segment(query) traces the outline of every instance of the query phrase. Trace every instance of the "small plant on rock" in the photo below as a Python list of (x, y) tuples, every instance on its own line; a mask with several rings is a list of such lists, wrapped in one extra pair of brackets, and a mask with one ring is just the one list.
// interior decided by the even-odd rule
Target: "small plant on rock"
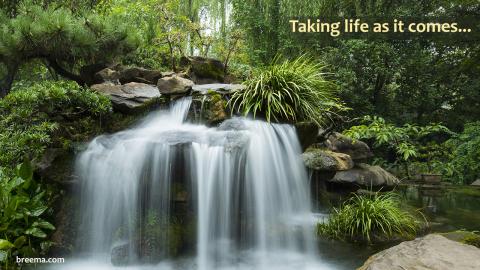
[(319, 235), (335, 239), (365, 242), (372, 243), (375, 239), (384, 240), (390, 240), (398, 237), (405, 238), (410, 238), (415, 236), (421, 224), (416, 216), (410, 212), (402, 209), (400, 198), (394, 193), (391, 192), (383, 194), (375, 193), (372, 195), (355, 195), (343, 203), (339, 209), (335, 209), (326, 223), (319, 223), (317, 227), (317, 231)]

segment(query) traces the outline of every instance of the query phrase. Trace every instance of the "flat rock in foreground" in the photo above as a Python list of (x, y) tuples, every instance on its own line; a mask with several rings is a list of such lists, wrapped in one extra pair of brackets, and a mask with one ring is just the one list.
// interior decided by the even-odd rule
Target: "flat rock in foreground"
[(459, 270), (476, 270), (480, 269), (480, 249), (473, 246), (459, 243), (448, 239), (442, 236), (434, 234), (430, 234), (422, 238), (419, 238), (412, 241), (403, 242), (398, 245), (371, 256), (359, 270), (417, 270), (450, 270), (454, 269)]

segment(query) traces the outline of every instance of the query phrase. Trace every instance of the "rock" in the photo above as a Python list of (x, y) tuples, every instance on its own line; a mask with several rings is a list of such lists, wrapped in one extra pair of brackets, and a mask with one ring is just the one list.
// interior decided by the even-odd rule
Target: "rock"
[(315, 123), (311, 122), (298, 122), (294, 124), (296, 125), (295, 126), (298, 138), (303, 150), (307, 149), (310, 146), (315, 143), (317, 134), (319, 133), (319, 129), (318, 127)]
[(161, 95), (159, 91), (155, 86), (141, 83), (130, 83), (123, 85), (116, 85), (109, 83), (104, 83), (102, 84), (97, 84), (90, 87), (92, 89), (109, 97), (112, 102), (114, 109), (121, 112), (129, 114), (138, 112), (146, 109), (157, 102), (160, 99)]
[(473, 186), (480, 186), (480, 179), (478, 179), (471, 184)]
[(167, 77), (159, 79), (157, 85), (158, 88), (162, 94), (184, 94), (190, 91), (194, 83), (190, 80), (176, 76), (171, 76), (173, 77)]
[(240, 91), (245, 89), (245, 86), (241, 84), (222, 84), (218, 83), (216, 84), (212, 84), (194, 85), (192, 88), (193, 94), (198, 94), (205, 95), (212, 91), (221, 94), (232, 94), (235, 92)]
[(393, 175), (378, 166), (372, 166), (365, 164), (357, 164), (353, 169), (342, 171), (337, 172), (333, 178), (333, 179), (328, 180), (329, 182), (343, 184), (350, 184), (367, 187), (374, 186), (376, 187), (381, 186), (395, 186), (401, 182)]
[(120, 73), (120, 77), (119, 79), (122, 84), (123, 84), (131, 82), (136, 82), (150, 84), (157, 84), (158, 80), (163, 77), (162, 76), (162, 72), (156, 70), (152, 70), (136, 67), (133, 67), (122, 70)]
[(123, 266), (128, 265), (133, 262), (130, 261), (129, 250), (129, 244), (125, 244), (114, 247), (111, 252), (111, 263), (115, 266)]
[(242, 120), (241, 118), (232, 118), (226, 120), (219, 125), (218, 130), (225, 131), (235, 131), (248, 130), (248, 128)]
[(96, 73), (108, 67), (108, 65), (104, 63), (97, 63), (95, 64), (87, 65), (80, 68), (80, 76), (83, 81), (89, 86), (94, 84), (99, 83), (96, 78)]
[(210, 126), (215, 125), (229, 118), (230, 114), (227, 110), (227, 99), (222, 95), (215, 92), (210, 92), (205, 95), (200, 95), (194, 96), (192, 101), (192, 105), (189, 112), (189, 119), (192, 119), (197, 122), (206, 124)]
[(341, 153), (337, 153), (326, 150), (319, 149), (313, 148), (308, 148), (302, 156), (305, 163), (306, 167), (313, 170), (326, 171), (340, 171), (349, 170), (353, 168), (354, 164), (352, 160), (349, 155)]
[(74, 163), (75, 157), (74, 153), (60, 148), (47, 148), (42, 157), (38, 160), (34, 161), (35, 171), (41, 176), (46, 179), (50, 182), (65, 185), (76, 184), (77, 182), (73, 174), (74, 168)]
[(350, 155), (353, 160), (361, 160), (373, 157), (373, 154), (367, 144), (361, 141), (354, 141), (350, 138), (340, 133), (334, 132), (327, 139), (324, 143), (326, 147), (330, 150), (334, 152), (338, 152), (343, 153)]
[(225, 80), (225, 76), (224, 72), (225, 68), (224, 64), (220, 61), (215, 59), (209, 58), (200, 57), (196, 56), (197, 57), (181, 57), (180, 62), (181, 66), (187, 70), (190, 76), (196, 84), (200, 84), (223, 83)]
[(97, 83), (101, 83), (108, 82), (115, 84), (120, 84), (120, 80), (119, 82), (120, 77), (120, 73), (117, 71), (109, 68), (105, 68), (95, 74), (95, 79)]
[(475, 247), (455, 242), (448, 239), (442, 236), (434, 234), (430, 234), (422, 238), (419, 238), (412, 241), (403, 242), (398, 245), (371, 256), (359, 270), (383, 270), (387, 269), (392, 270), (427, 270), (447, 270), (456, 269), (469, 270), (480, 269), (480, 249)]
[(111, 82), (115, 84), (125, 84), (133, 82), (143, 83), (148, 84), (157, 84), (158, 80), (163, 77), (162, 72), (156, 70), (152, 70), (136, 67), (125, 68), (125, 67), (118, 65), (103, 69), (95, 74), (95, 81), (97, 84), (100, 83)]

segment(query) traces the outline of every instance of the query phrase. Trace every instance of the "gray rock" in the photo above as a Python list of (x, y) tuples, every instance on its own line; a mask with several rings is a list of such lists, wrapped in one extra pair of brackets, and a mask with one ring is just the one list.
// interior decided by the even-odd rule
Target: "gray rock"
[(219, 83), (215, 84), (210, 84), (196, 85), (192, 86), (193, 94), (198, 94), (205, 95), (212, 91), (221, 94), (231, 94), (235, 92), (244, 90), (245, 86), (241, 84), (222, 84)]
[(188, 92), (193, 88), (191, 87), (195, 84), (193, 82), (187, 79), (179, 77), (174, 75), (174, 76), (169, 77), (165, 77), (158, 80), (157, 86), (161, 93), (164, 94), (184, 94)]
[(132, 67), (126, 68), (120, 65), (107, 68), (101, 70), (95, 74), (95, 82), (100, 83), (111, 82), (115, 84), (126, 84), (131, 82), (135, 82), (149, 84), (156, 84), (159, 79), (163, 77), (162, 72), (156, 70), (152, 70), (136, 67)]
[(120, 73), (117, 71), (109, 68), (105, 68), (95, 74), (95, 80), (100, 83), (107, 82), (109, 82), (115, 84), (120, 84), (120, 80), (119, 82), (120, 77)]
[(361, 160), (373, 157), (373, 154), (367, 144), (361, 141), (354, 141), (350, 138), (340, 133), (334, 132), (327, 139), (324, 143), (327, 148), (332, 151), (337, 152), (344, 153), (350, 155), (353, 160)]
[(323, 171), (340, 171), (349, 170), (353, 168), (354, 164), (352, 160), (349, 155), (341, 153), (337, 153), (326, 150), (319, 149), (313, 148), (308, 148), (306, 152), (302, 156), (305, 164), (307, 168), (314, 170)]
[(422, 238), (419, 238), (412, 241), (403, 242), (398, 245), (378, 253), (370, 257), (358, 270), (406, 270), (447, 270), (456, 269), (469, 270), (480, 269), (480, 249), (475, 247), (459, 243), (448, 239), (442, 236), (434, 234), (430, 234)]
[(155, 86), (141, 83), (133, 83), (135, 82), (122, 85), (116, 85), (109, 83), (97, 84), (90, 87), (92, 89), (109, 97), (115, 110), (125, 113), (134, 113), (146, 109), (162, 96), (159, 91)]
[(217, 59), (207, 58), (195, 56), (196, 57), (183, 57), (180, 59), (180, 63), (183, 68), (188, 71), (189, 75), (196, 84), (200, 84), (223, 83), (225, 80), (225, 75), (224, 73), (225, 67), (223, 63)]
[(342, 171), (337, 172), (333, 178), (327, 181), (335, 183), (348, 184), (367, 187), (374, 186), (376, 187), (381, 186), (394, 186), (400, 183), (400, 180), (393, 175), (378, 166), (373, 166), (365, 164), (357, 164), (353, 169)]
[(478, 179), (471, 184), (473, 186), (480, 186), (480, 179)]

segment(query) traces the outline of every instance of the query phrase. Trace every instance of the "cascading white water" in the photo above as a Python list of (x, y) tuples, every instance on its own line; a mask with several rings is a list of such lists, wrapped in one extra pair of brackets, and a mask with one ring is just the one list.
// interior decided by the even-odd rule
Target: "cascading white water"
[[(85, 253), (82, 260), (89, 261), (88, 268), (104, 269), (113, 267), (110, 262), (113, 247), (123, 246), (119, 253), (124, 263), (136, 265), (144, 247), (135, 243), (133, 239), (140, 238), (147, 223), (154, 217), (156, 226), (167, 228), (172, 221), (172, 185), (178, 178), (187, 179), (191, 193), (192, 210), (196, 220), (196, 256), (186, 264), (169, 263), (172, 269), (327, 269), (315, 256), (314, 236), (306, 171), (300, 157), (301, 150), (294, 127), (288, 125), (272, 124), (240, 118), (229, 119), (217, 128), (209, 128), (184, 122), (192, 99), (181, 99), (168, 111), (156, 112), (132, 129), (109, 136), (100, 136), (90, 143), (87, 149), (78, 157), (77, 172), (82, 181), (82, 202), (80, 210), (82, 216), (80, 245)], [(160, 237), (157, 250), (166, 261), (170, 261), (167, 247), (172, 240), (168, 230), (164, 230), (165, 235)], [(165, 269), (165, 264), (141, 266), (134, 268)]]

